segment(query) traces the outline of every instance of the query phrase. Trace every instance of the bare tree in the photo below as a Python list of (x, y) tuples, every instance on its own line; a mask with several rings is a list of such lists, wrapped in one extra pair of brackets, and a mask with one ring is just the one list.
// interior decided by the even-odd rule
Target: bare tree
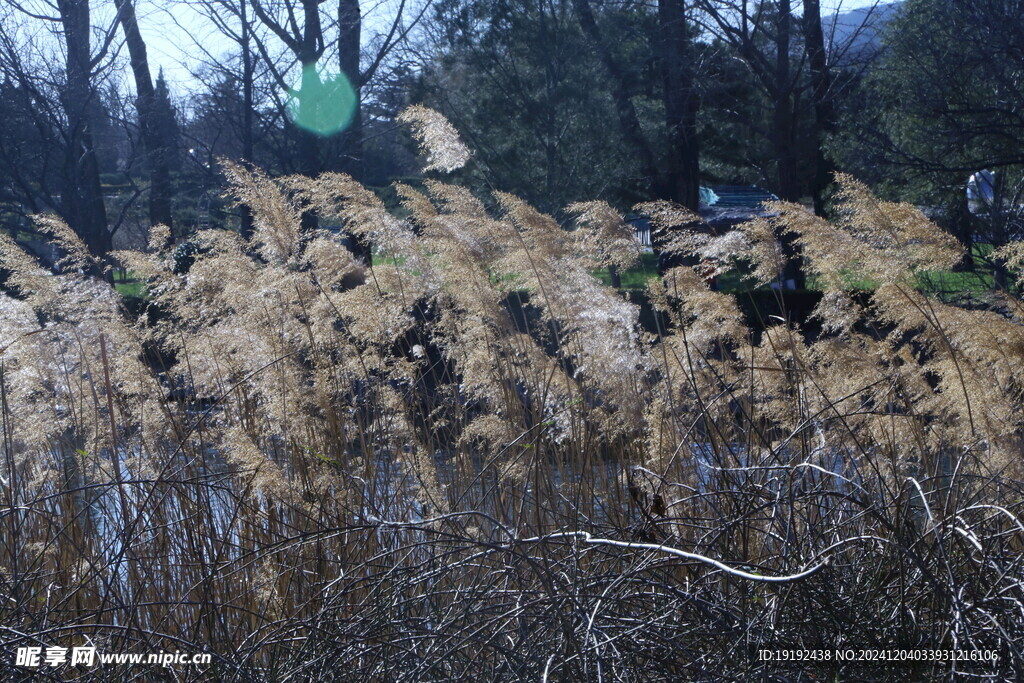
[(147, 164), (150, 177), (149, 210), (150, 222), (154, 225), (159, 224), (172, 225), (170, 176), (168, 155), (171, 142), (163, 138), (166, 132), (160, 124), (154, 86), (149, 66), (146, 46), (139, 29), (133, 0), (115, 0), (118, 16), (125, 38), (136, 88), (136, 105), (143, 142), (147, 156)]
[[(89, 0), (59, 0), (40, 9), (8, 0), (5, 4), (13, 11), (0, 30), (0, 67), (7, 82), (15, 84), (28, 95), (39, 115), (37, 124), (52, 126), (53, 136), (47, 138), (60, 147), (59, 187), (39, 208), (54, 208), (95, 254), (104, 255), (111, 250), (112, 233), (108, 226), (94, 136), (97, 125), (97, 102), (98, 82), (110, 64), (115, 33), (113, 25), (98, 27), (94, 25)], [(36, 28), (43, 25), (57, 36), (57, 44), (18, 33), (27, 24)], [(34, 63), (26, 63), (24, 54), (35, 54)], [(31, 182), (23, 188), (31, 195), (35, 190)], [(94, 29), (99, 37), (97, 44), (93, 44)]]
[(769, 136), (775, 160), (773, 190), (784, 200), (799, 200), (799, 187), (796, 180), (795, 134), (797, 125), (795, 99), (801, 95), (800, 79), (804, 66), (804, 56), (801, 50), (794, 50), (793, 11), (791, 0), (771, 0), (767, 2), (751, 2), (747, 0), (699, 0), (703, 14), (703, 27), (725, 42), (742, 61), (753, 76), (753, 80), (771, 104)]
[[(409, 0), (398, 0), (383, 29), (370, 36), (364, 35), (362, 14), (357, 0), (339, 0), (335, 15), (326, 10), (324, 0), (203, 0), (194, 5), (223, 34), (237, 44), (241, 55), (241, 73), (237, 75), (243, 94), (243, 120), (240, 125), (243, 158), (253, 162), (255, 154), (258, 100), (257, 92), (261, 87), (276, 128), (284, 124), (288, 138), (278, 148), (283, 168), (313, 176), (325, 170), (343, 171), (361, 177), (363, 136), (361, 101), (365, 88), (408, 37), (430, 5), (429, 0), (413, 8)], [(292, 81), (298, 71), (305, 82), (317, 78), (317, 71), (334, 59), (354, 94), (354, 109), (347, 127), (326, 137), (291, 123), (288, 116), (289, 94), (296, 95)], [(219, 72), (226, 68), (224, 56), (207, 52), (205, 61)], [(243, 233), (251, 232), (251, 219), (244, 208), (241, 219)], [(307, 214), (307, 227), (314, 225), (315, 216)]]
[(833, 130), (835, 121), (835, 110), (831, 86), (832, 76), (825, 43), (822, 24), (820, 0), (804, 0), (803, 29), (805, 49), (807, 53), (811, 88), (811, 96), (814, 109), (813, 128), (815, 155), (813, 160), (814, 168), (811, 191), (814, 203), (815, 211), (819, 216), (824, 214), (824, 192), (829, 180), (830, 165), (824, 153), (822, 138)]
[(95, 254), (105, 254), (111, 249), (111, 235), (108, 229), (96, 155), (93, 142), (89, 106), (95, 95), (93, 73), (108, 45), (94, 58), (91, 53), (90, 44), (91, 28), (89, 0), (58, 0), (57, 4), (66, 57), (66, 81), (63, 94), (64, 110), (67, 117), (67, 144), (65, 158), (65, 184), (62, 215), (77, 223), (76, 230)]
[(580, 25), (611, 78), (611, 94), (622, 134), (638, 155), (642, 175), (651, 181), (651, 188), (656, 196), (673, 200), (693, 210), (697, 210), (699, 199), (699, 144), (696, 127), (699, 99), (694, 86), (694, 70), (693, 37), (685, 0), (659, 0), (657, 29), (655, 37), (664, 86), (665, 122), (669, 144), (666, 157), (661, 168), (653, 146), (643, 131), (638, 114), (631, 98), (633, 87), (627, 72), (615, 57), (610, 38), (601, 31), (589, 0), (573, 0), (573, 7)]
[(697, 116), (700, 104), (694, 81), (695, 52), (692, 45), (693, 37), (685, 0), (658, 0), (658, 38), (665, 106), (665, 120), (669, 143), (666, 184), (671, 198), (694, 210), (698, 207), (700, 178), (699, 163), (699, 145), (697, 131)]

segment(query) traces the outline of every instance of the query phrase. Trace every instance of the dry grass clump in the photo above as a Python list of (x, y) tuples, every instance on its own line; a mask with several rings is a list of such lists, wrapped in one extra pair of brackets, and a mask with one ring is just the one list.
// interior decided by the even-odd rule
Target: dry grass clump
[[(148, 307), (134, 320), (66, 229), (52, 219), (44, 220), (69, 256), (61, 273), (49, 273), (0, 234), (0, 266), (7, 275), (0, 301), (0, 379), (3, 437), (0, 489), (0, 625), (4, 646), (101, 644), (110, 651), (212, 651), (212, 670), (175, 670), (179, 679), (323, 680), (639, 680), (884, 677), (877, 663), (762, 662), (757, 649), (862, 647), (996, 650), (999, 662), (924, 660), (901, 664), (895, 676), (928, 678), (965, 672), (1010, 678), (1024, 673), (1021, 449), (1024, 345), (1020, 301), (1008, 298), (1002, 311), (965, 310), (914, 290), (915, 273), (947, 266), (958, 258), (959, 246), (910, 207), (880, 202), (844, 176), (842, 217), (831, 223), (780, 202), (773, 217), (720, 237), (703, 232), (692, 215), (664, 202), (648, 206), (668, 248), (693, 256), (700, 265), (672, 267), (648, 289), (658, 328), (644, 329), (639, 305), (599, 282), (594, 268), (632, 264), (636, 248), (621, 217), (604, 203), (575, 204), (573, 232), (509, 194), (480, 198), (459, 186), (429, 180), (423, 191), (397, 186), (408, 217), (400, 220), (348, 175), (276, 179), (229, 162), (230, 192), (254, 213), (254, 237), (211, 231), (196, 235), (194, 264), (176, 269), (165, 229), (154, 229), (149, 251), (115, 255), (148, 283)], [(827, 291), (816, 311), (825, 330), (812, 336), (790, 321), (752, 330), (732, 297), (707, 286), (708, 269), (748, 260), (758, 281), (775, 280), (785, 264), (778, 237), (791, 230)], [(469, 159), (453, 131), (426, 109), (408, 113), (438, 170), (449, 170)], [(302, 227), (309, 210), (376, 247), (376, 264), (357, 261), (336, 234)], [(843, 288), (851, 275), (870, 277), (878, 288), (856, 300)], [(97, 671), (63, 668), (64, 679), (97, 679)]]
[(415, 137), (425, 151), (427, 163), (424, 167), (424, 171), (433, 171), (450, 172), (465, 166), (471, 155), (470, 151), (461, 141), (457, 131), (440, 113), (421, 105), (415, 105), (406, 109), (399, 115), (398, 120), (411, 126)]

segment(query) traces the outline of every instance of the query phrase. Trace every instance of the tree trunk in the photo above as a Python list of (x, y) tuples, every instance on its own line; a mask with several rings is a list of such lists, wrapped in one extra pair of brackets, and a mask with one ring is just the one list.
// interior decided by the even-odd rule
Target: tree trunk
[(339, 37), (339, 63), (340, 71), (350, 83), (355, 93), (355, 110), (349, 127), (340, 134), (340, 154), (343, 170), (357, 179), (362, 179), (362, 124), (360, 98), (362, 79), (360, 68), (361, 16), (358, 0), (339, 0), (338, 11)]
[(947, 212), (951, 217), (950, 231), (961, 243), (965, 248), (965, 258), (962, 265), (963, 270), (974, 273), (977, 267), (973, 254), (973, 247), (977, 218), (971, 213), (966, 192), (960, 188), (953, 196)]
[[(776, 59), (774, 85), (773, 141), (777, 170), (777, 193), (781, 199), (794, 202), (799, 200), (800, 191), (797, 181), (797, 161), (795, 139), (795, 109), (790, 67), (790, 45), (792, 25), (791, 0), (780, 0), (778, 6), (779, 13), (776, 40)], [(804, 289), (806, 284), (801, 261), (802, 257), (794, 235), (787, 232), (780, 239), (787, 260), (783, 275), (782, 287), (790, 289)]]
[(699, 148), (696, 123), (700, 102), (694, 86), (691, 42), (684, 0), (658, 0), (658, 27), (664, 90), (665, 116), (668, 139), (668, 154), (666, 180), (669, 198), (696, 212), (699, 204)]
[(631, 85), (628, 74), (614, 58), (609, 45), (602, 36), (588, 0), (573, 0), (573, 6), (582, 30), (596, 51), (602, 63), (612, 80), (611, 92), (620, 129), (626, 141), (637, 153), (640, 163), (640, 173), (656, 192), (667, 196), (668, 192), (662, 192), (664, 183), (660, 179), (660, 175), (652, 148), (644, 134), (637, 113), (630, 96)]
[[(351, 85), (355, 95), (354, 111), (348, 128), (339, 134), (339, 157), (341, 170), (360, 181), (364, 179), (363, 154), (363, 137), (360, 94), (364, 78), (360, 68), (361, 25), (361, 14), (358, 0), (339, 0), (338, 7), (339, 42), (339, 67), (341, 72)], [(351, 249), (356, 258), (368, 264), (372, 264), (372, 245), (363, 237), (353, 239)]]
[(811, 192), (813, 197), (815, 213), (820, 216), (824, 216), (824, 193), (830, 181), (830, 174), (833, 168), (824, 151), (824, 136), (834, 129), (834, 108), (831, 97), (831, 75), (829, 71), (821, 21), (821, 11), (820, 0), (804, 0), (804, 14), (803, 21), (805, 48), (807, 53), (814, 110), (812, 129), (814, 144), (813, 172)]
[[(240, 17), (242, 24), (241, 37), (242, 59), (242, 85), (243, 101), (241, 143), (243, 160), (249, 163), (254, 163), (254, 133), (253, 124), (254, 102), (254, 74), (251, 44), (252, 38), (248, 15), (247, 0), (240, 0)], [(240, 218), (240, 234), (247, 240), (251, 238), (254, 233), (254, 222), (251, 209), (248, 205), (242, 204)]]
[(608, 270), (611, 286), (617, 290), (622, 290), (621, 274), (615, 265), (609, 265)]
[(793, 90), (791, 82), (790, 57), (792, 20), (790, 0), (779, 0), (778, 7), (779, 13), (776, 40), (776, 59), (774, 83), (773, 122), (773, 145), (776, 159), (777, 185), (780, 198), (789, 201), (798, 201), (799, 191), (796, 180), (796, 158), (794, 146), (794, 123)]
[(150, 178), (149, 212), (151, 225), (163, 224), (172, 227), (170, 176), (168, 154), (171, 141), (165, 140), (156, 111), (156, 98), (148, 61), (147, 50), (139, 29), (135, 10), (132, 0), (114, 0), (118, 11), (118, 18), (124, 33), (137, 93), (136, 105), (144, 145), (147, 155)]
[[(319, 12), (319, 0), (302, 0), (304, 19), (301, 39), (296, 55), (301, 65), (303, 82), (301, 86), (302, 91), (311, 93), (316, 91), (316, 86), (311, 86), (304, 82), (308, 79), (319, 82), (319, 76), (316, 70), (318, 62), (324, 51), (324, 41)], [(299, 172), (311, 178), (317, 177), (323, 170), (321, 153), (322, 138), (317, 134), (296, 126), (299, 138), (298, 153)], [(311, 211), (305, 211), (302, 216), (302, 225), (304, 230), (314, 230), (318, 228), (319, 222), (317, 215)]]
[(63, 94), (63, 104), (68, 123), (68, 138), (63, 168), (62, 213), (66, 222), (82, 239), (95, 256), (104, 257), (112, 250), (112, 237), (108, 226), (92, 133), (91, 109), (95, 106), (96, 93), (92, 86), (90, 55), (90, 10), (88, 0), (57, 0), (64, 37), (66, 56), (66, 81)]

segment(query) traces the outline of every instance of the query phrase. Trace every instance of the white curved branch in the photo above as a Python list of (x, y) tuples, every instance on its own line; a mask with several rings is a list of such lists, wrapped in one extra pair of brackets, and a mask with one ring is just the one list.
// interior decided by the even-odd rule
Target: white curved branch
[(831, 561), (827, 558), (805, 570), (796, 574), (780, 576), (767, 576), (748, 572), (731, 567), (717, 560), (698, 554), (685, 551), (662, 544), (632, 542), (593, 537), (590, 533), (582, 531), (562, 532), (525, 539), (519, 539), (519, 543), (538, 542), (560, 538), (575, 537), (590, 545), (606, 545), (626, 548), (652, 550), (674, 555), (681, 558), (701, 562), (715, 567), (733, 576), (754, 581), (774, 583), (781, 583), (799, 580), (810, 576), (829, 565)]

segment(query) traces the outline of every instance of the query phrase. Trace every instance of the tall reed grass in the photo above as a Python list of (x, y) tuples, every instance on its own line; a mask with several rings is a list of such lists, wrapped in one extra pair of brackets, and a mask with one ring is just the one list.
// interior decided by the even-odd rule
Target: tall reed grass
[[(638, 306), (592, 276), (598, 267), (628, 268), (639, 256), (629, 226), (600, 201), (573, 205), (574, 231), (507, 193), (480, 199), (459, 185), (429, 179), (423, 189), (397, 185), (406, 218), (396, 218), (370, 190), (344, 175), (274, 178), (226, 161), (230, 193), (255, 216), (254, 238), (212, 230), (195, 235), (192, 262), (175, 261), (166, 228), (154, 228), (149, 250), (114, 255), (147, 283), (148, 303), (136, 319), (108, 284), (87, 274), (98, 264), (64, 224), (39, 218), (67, 257), (56, 275), (0, 234), (0, 386), (3, 439), (0, 498), (0, 650), (10, 659), (16, 647), (93, 644), (103, 650), (212, 652), (212, 668), (6, 670), (67, 680), (813, 680), (952, 678), (965, 672), (996, 679), (1024, 676), (1023, 447), (1024, 330), (1021, 300), (1005, 295), (986, 310), (966, 310), (928, 297), (912, 287), (919, 273), (947, 268), (962, 258), (961, 247), (911, 206), (881, 202), (852, 178), (841, 177), (841, 215), (830, 223), (793, 204), (775, 203), (772, 216), (716, 237), (699, 230), (697, 217), (667, 202), (640, 206), (664, 230), (663, 245), (702, 264), (674, 267), (648, 286), (656, 326), (643, 327)], [(777, 280), (785, 264), (779, 237), (793, 231), (811, 271), (826, 288), (813, 331), (782, 318), (751, 327), (732, 296), (708, 288), (706, 274), (745, 263), (759, 284)], [(928, 660), (896, 664), (758, 660), (759, 648), (915, 648), (998, 651), (999, 662)], [(452, 171), (471, 158), (452, 128), (427, 109), (407, 113), (437, 172)], [(305, 211), (373, 245), (376, 265), (356, 261), (336, 233), (302, 230)], [(866, 299), (845, 292), (851, 276), (881, 283)]]

